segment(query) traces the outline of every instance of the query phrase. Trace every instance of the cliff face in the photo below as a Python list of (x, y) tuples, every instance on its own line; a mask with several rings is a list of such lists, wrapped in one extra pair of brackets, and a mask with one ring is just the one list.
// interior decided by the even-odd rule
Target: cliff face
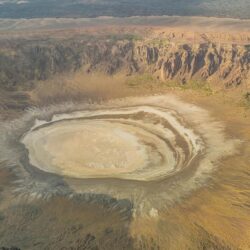
[(245, 80), (250, 69), (250, 51), (246, 46), (226, 45), (211, 44), (213, 43), (192, 45), (184, 44), (179, 45), (173, 44), (145, 44), (142, 42), (130, 43), (132, 42), (121, 42), (108, 48), (99, 48), (98, 46), (93, 49), (97, 55), (97, 57), (90, 53), (84, 61), (89, 63), (88, 71), (100, 68), (110, 75), (124, 68), (129, 75), (136, 72), (143, 73), (147, 72), (151, 73), (163, 81), (171, 80), (184, 84), (192, 79), (212, 81), (219, 84), (222, 84), (226, 87), (236, 86), (240, 84)]
[(114, 74), (120, 71), (124, 71), (128, 74), (139, 73), (149, 73), (164, 81), (171, 80), (183, 84), (193, 79), (198, 80), (205, 80), (228, 87), (238, 86), (248, 78), (250, 70), (250, 48), (245, 45), (222, 44), (209, 42), (197, 44), (185, 43), (179, 44), (157, 39), (146, 41), (104, 39), (106, 40), (83, 40), (37, 44), (31, 43), (25, 43), (9, 44), (0, 51), (0, 84), (5, 87), (10, 88), (14, 86), (31, 84), (37, 80), (45, 80), (54, 75), (60, 73), (73, 72), (83, 68), (86, 72), (100, 71), (110, 74)]
[(242, 46), (226, 45), (210, 44), (190, 45), (186, 44), (178, 45), (172, 45), (159, 47), (145, 46), (136, 46), (134, 50), (135, 52), (135, 58), (136, 64), (139, 69), (148, 69), (152, 72), (157, 75), (163, 80), (177, 80), (178, 82), (185, 83), (192, 79), (199, 79), (213, 81), (219, 84), (223, 84), (227, 87), (238, 85), (247, 78), (247, 74), (250, 68), (250, 51), (248, 51), (246, 47)]

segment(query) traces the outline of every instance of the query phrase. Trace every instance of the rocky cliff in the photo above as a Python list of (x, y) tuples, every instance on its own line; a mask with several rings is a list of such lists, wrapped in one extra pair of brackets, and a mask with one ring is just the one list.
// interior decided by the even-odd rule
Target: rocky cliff
[(134, 59), (136, 67), (139, 69), (149, 70), (163, 80), (175, 80), (183, 84), (192, 79), (198, 79), (211, 81), (218, 84), (224, 84), (225, 87), (236, 86), (242, 83), (247, 77), (250, 67), (250, 51), (244, 46), (228, 45), (224, 45), (209, 43), (205, 43), (203, 44), (198, 44), (194, 45), (184, 44), (177, 45), (173, 44), (163, 46), (137, 45), (134, 48)]
[(122, 70), (125, 74), (143, 73), (149, 73), (163, 81), (171, 80), (177, 83), (184, 84), (191, 80), (205, 80), (210, 82), (227, 88), (237, 86), (245, 82), (249, 78), (250, 66), (250, 47), (246, 45), (225, 44), (215, 43), (209, 41), (200, 43), (180, 43), (174, 42), (164, 39), (159, 39), (137, 40), (132, 37), (128, 39), (97, 39), (89, 38), (74, 40), (42, 42), (20, 40), (22, 41), (1, 41), (0, 60), (0, 84), (5, 88), (11, 88), (21, 86), (30, 86), (37, 80), (45, 80), (56, 74), (71, 72), (82, 70), (89, 72), (101, 71), (107, 74), (114, 74)]

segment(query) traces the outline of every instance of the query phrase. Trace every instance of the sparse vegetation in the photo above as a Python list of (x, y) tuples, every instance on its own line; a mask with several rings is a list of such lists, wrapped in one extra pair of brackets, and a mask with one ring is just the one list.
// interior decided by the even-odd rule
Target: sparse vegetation
[(160, 47), (165, 47), (169, 45), (169, 40), (160, 38), (159, 39), (157, 38), (150, 40), (148, 42), (149, 45)]
[(203, 91), (207, 93), (209, 95), (213, 93), (213, 91), (211, 87), (208, 82), (204, 81), (201, 81), (191, 80), (185, 84), (181, 84), (180, 87), (185, 90), (185, 89), (189, 89)]
[(243, 96), (243, 105), (248, 109), (250, 109), (250, 92), (246, 92)]
[(127, 78), (126, 83), (129, 86), (134, 88), (136, 87), (155, 88), (160, 87), (164, 89), (165, 88), (177, 89), (184, 90), (193, 90), (205, 92), (208, 96), (209, 95), (213, 94), (213, 91), (211, 87), (208, 82), (204, 81), (191, 80), (184, 84), (181, 83), (181, 82), (170, 80), (163, 81), (149, 74), (136, 74), (138, 75), (131, 76)]
[(246, 50), (249, 51), (250, 51), (250, 44), (246, 44), (248, 45), (245, 45)]
[(138, 41), (143, 39), (142, 37), (136, 34), (111, 34), (106, 37), (109, 39), (115, 41), (123, 40), (134, 41)]
[(137, 74), (135, 75), (127, 77), (126, 84), (131, 87), (147, 86), (151, 84), (159, 84), (161, 81), (152, 76), (153, 75), (147, 74)]

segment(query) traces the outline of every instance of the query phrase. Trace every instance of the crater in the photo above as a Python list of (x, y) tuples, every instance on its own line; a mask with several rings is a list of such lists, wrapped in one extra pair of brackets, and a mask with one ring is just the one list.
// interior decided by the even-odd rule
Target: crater
[(100, 103), (67, 103), (29, 110), (24, 116), (10, 123), (0, 123), (2, 150), (0, 154), (0, 159), (4, 159), (7, 166), (14, 169), (18, 177), (15, 192), (26, 197), (48, 198), (54, 195), (79, 196), (84, 197), (88, 200), (91, 195), (103, 195), (119, 200), (128, 200), (133, 204), (133, 208), (136, 213), (149, 213), (153, 208), (157, 210), (169, 206), (187, 196), (195, 190), (209, 183), (209, 179), (217, 168), (219, 159), (235, 153), (239, 140), (228, 139), (224, 131), (224, 125), (212, 117), (206, 110), (192, 104), (184, 102), (172, 95), (156, 95), (158, 96), (130, 97), (119, 99), (115, 99)]

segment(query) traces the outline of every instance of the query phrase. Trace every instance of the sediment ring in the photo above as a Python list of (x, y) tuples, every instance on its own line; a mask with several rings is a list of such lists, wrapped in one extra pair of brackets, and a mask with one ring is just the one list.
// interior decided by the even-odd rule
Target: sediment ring
[(22, 143), (25, 145), (29, 152), (30, 163), (41, 170), (52, 173), (75, 178), (115, 178), (137, 180), (145, 181), (161, 179), (167, 176), (176, 174), (184, 168), (188, 167), (197, 156), (202, 152), (204, 143), (201, 138), (190, 129), (185, 127), (185, 125), (176, 112), (156, 106), (134, 106), (130, 107), (105, 109), (86, 111), (79, 111), (75, 113), (68, 114), (67, 118), (64, 114), (55, 116), (51, 121), (33, 127), (22, 139)]

